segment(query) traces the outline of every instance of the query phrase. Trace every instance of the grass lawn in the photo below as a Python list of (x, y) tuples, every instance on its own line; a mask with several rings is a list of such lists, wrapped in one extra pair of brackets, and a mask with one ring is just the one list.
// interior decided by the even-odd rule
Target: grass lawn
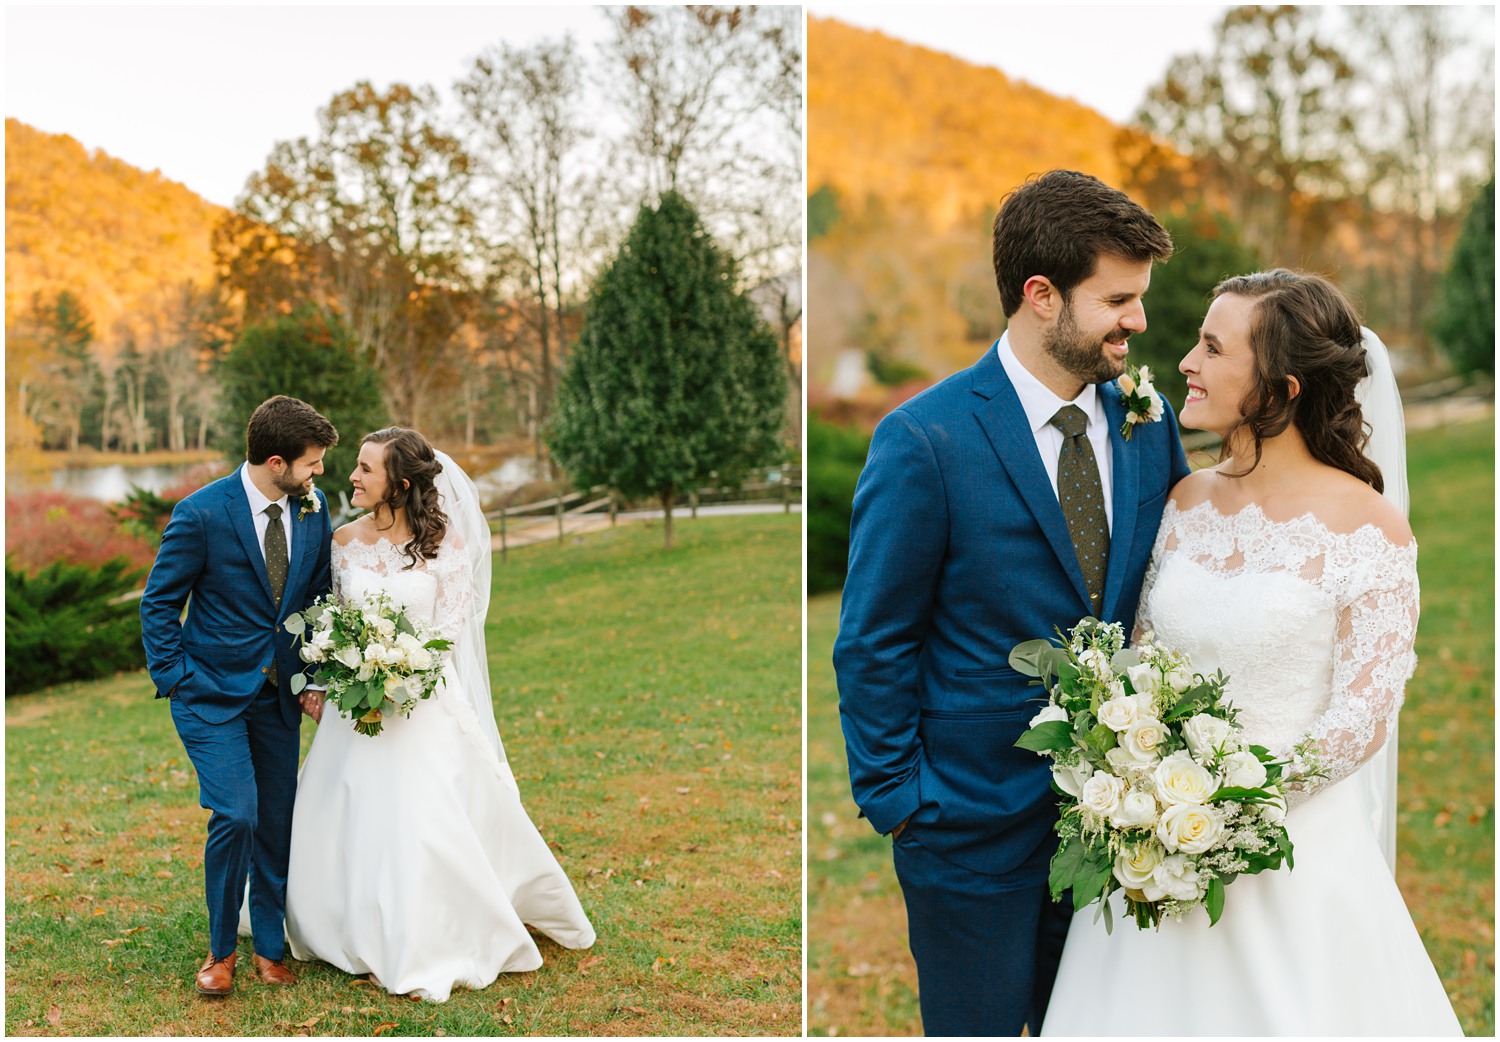
[[(1410, 434), (1411, 523), (1420, 544), (1419, 563), (1423, 608), (1418, 640), (1419, 666), (1408, 690), (1400, 728), (1398, 882), (1467, 1035), (1494, 1035), (1494, 423), (1487, 421)], [(837, 594), (814, 598), (808, 604), (807, 778), (808, 782), (808, 1028), (811, 1035), (920, 1035), (915, 967), (906, 944), (905, 908), (891, 865), (889, 841), (874, 834), (850, 799), (830, 654), (837, 627)]]
[(302, 979), (293, 989), (270, 990), (248, 974), (249, 943), (242, 939), (235, 994), (224, 1000), (203, 1000), (190, 983), (208, 945), (201, 870), (206, 812), (198, 807), (196, 779), (166, 711), (143, 672), (9, 699), (6, 706), (6, 1028), (9, 1034), (114, 1035), (795, 1035), (801, 1032), (800, 516), (768, 515), (680, 520), (672, 553), (662, 553), (660, 523), (636, 524), (517, 553), (496, 569), (488, 626), (488, 648), (499, 727), (528, 810), (568, 871), (600, 937), (593, 950), (572, 953), (538, 937), (546, 965), (536, 972), (506, 975), (482, 992), (458, 991), (443, 1005), (395, 997), (322, 964), (294, 964)]

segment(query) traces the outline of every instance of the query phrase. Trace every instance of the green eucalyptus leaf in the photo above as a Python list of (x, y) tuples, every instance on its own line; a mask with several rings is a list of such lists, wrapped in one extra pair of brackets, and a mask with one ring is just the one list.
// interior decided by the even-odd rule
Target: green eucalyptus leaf
[(1008, 657), (1009, 666), (1025, 676), (1042, 677), (1048, 670), (1048, 666), (1053, 660), (1053, 653), (1059, 651), (1047, 639), (1037, 639), (1020, 643), (1013, 648)]
[(299, 672), (293, 674), (289, 679), (289, 686), (292, 694), (296, 695), (300, 695), (307, 685), (307, 679), (304, 673)]
[(1042, 723), (1023, 732), (1015, 742), (1015, 746), (1040, 753), (1052, 752), (1065, 750), (1072, 745), (1072, 725), (1067, 721), (1055, 720)]

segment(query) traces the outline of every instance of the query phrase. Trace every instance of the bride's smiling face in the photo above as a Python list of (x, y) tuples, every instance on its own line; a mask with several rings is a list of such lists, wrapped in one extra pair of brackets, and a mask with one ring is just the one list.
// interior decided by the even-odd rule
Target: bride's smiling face
[(1201, 325), (1198, 342), (1178, 366), (1187, 379), (1188, 395), (1179, 413), (1183, 426), (1223, 434), (1245, 417), (1241, 407), (1255, 387), (1254, 356), (1250, 341), (1250, 328), (1255, 302), (1249, 298), (1225, 293), (1213, 301)]
[(356, 465), (349, 478), (354, 489), (351, 505), (364, 509), (372, 509), (384, 500), (388, 484), (388, 479), (384, 458), (387, 446), (378, 442), (366, 442), (361, 445)]

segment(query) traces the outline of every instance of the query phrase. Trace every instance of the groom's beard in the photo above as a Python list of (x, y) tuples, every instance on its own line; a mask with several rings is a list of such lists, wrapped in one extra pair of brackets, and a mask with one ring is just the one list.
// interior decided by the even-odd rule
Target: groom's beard
[(283, 493), (289, 496), (299, 497), (305, 495), (308, 491), (309, 478), (299, 483), (291, 481), (289, 472), (287, 476), (279, 477), (273, 476), (272, 481), (276, 488)]
[(1105, 352), (1104, 343), (1121, 344), (1129, 337), (1129, 331), (1117, 329), (1105, 337), (1096, 339), (1084, 335), (1078, 326), (1070, 302), (1065, 302), (1057, 324), (1045, 333), (1043, 343), (1044, 351), (1069, 373), (1087, 383), (1105, 383), (1124, 374), (1127, 364), (1125, 358), (1117, 358)]

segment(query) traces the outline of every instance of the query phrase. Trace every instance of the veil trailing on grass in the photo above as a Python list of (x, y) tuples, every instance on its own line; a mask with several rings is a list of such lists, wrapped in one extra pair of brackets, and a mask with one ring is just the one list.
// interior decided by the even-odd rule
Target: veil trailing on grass
[[(1388, 351), (1382, 341), (1369, 328), (1362, 328), (1368, 376), (1357, 386), (1356, 395), (1371, 436), (1364, 452), (1380, 469), (1384, 482), (1384, 495), (1407, 515), (1409, 511), (1404, 414)], [(1372, 810), (1372, 820), (1383, 855), (1394, 873), (1395, 866), (1398, 723), (1393, 721), (1385, 743), (1354, 777), (1366, 790)]]

